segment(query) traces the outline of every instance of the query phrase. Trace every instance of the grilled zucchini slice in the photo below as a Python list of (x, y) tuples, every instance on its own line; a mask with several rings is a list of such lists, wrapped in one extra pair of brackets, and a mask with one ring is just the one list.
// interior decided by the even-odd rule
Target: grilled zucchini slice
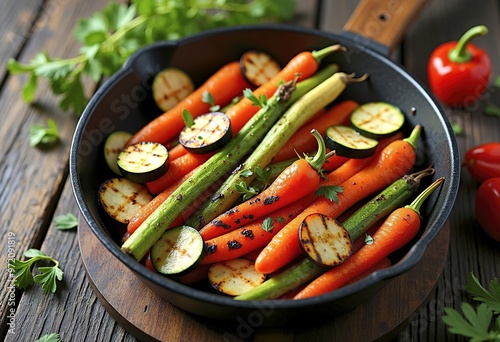
[(203, 250), (204, 244), (203, 239), (197, 230), (189, 226), (184, 225), (168, 229), (157, 242), (151, 247), (150, 251), (151, 261), (155, 269), (161, 274), (169, 276), (180, 275), (193, 269), (201, 259), (203, 255)]
[(309, 258), (320, 265), (332, 267), (340, 264), (346, 260), (352, 253), (353, 245), (349, 234), (343, 226), (334, 219), (319, 213), (315, 213), (307, 216), (300, 225), (299, 230), (299, 240), (302, 249)]
[(152, 181), (160, 177), (166, 173), (169, 167), (169, 156), (167, 148), (162, 144), (154, 142), (141, 142), (126, 147), (118, 154), (117, 161), (118, 166), (123, 176), (137, 183), (144, 183)]
[(131, 181), (125, 178), (121, 178), (116, 177), (107, 180), (101, 184), (98, 194), (100, 204), (108, 215), (117, 221), (124, 224), (128, 224), (131, 217), (144, 205), (150, 202), (153, 197), (143, 185)]
[(121, 172), (117, 164), (117, 159), (118, 155), (124, 147), (128, 140), (132, 137), (131, 133), (124, 131), (115, 131), (109, 135), (106, 139), (104, 147), (104, 152), (105, 160), (109, 168), (118, 176), (122, 176)]
[(337, 155), (352, 158), (365, 158), (373, 155), (378, 144), (378, 140), (367, 137), (361, 134), (352, 127), (341, 125), (333, 125), (328, 127), (326, 131), (325, 143), (328, 148), (334, 151)]
[(365, 136), (376, 139), (389, 136), (400, 130), (405, 121), (405, 116), (399, 108), (391, 104), (384, 102), (369, 102), (358, 107), (354, 110), (350, 117), (351, 124), (356, 130)]
[(189, 76), (182, 70), (175, 68), (166, 68), (158, 73), (155, 77), (152, 85), (153, 97), (157, 105), (161, 110), (165, 111), (169, 110), (194, 91), (195, 87), (193, 82)]
[(249, 50), (242, 55), (240, 59), (240, 66), (242, 73), (249, 83), (257, 87), (261, 86), (277, 74), (279, 73), (282, 68), (280, 64), (270, 55), (260, 50)]
[(220, 148), (228, 142), (229, 142), (232, 137), (231, 123), (229, 117), (225, 114), (221, 112), (212, 112), (198, 116), (194, 119), (191, 125), (185, 127), (179, 134), (179, 143), (193, 153), (208, 153)]
[(236, 258), (230, 260), (218, 262), (211, 265), (208, 270), (208, 279), (211, 285), (217, 290), (225, 294), (232, 296), (236, 296), (244, 293), (263, 283), (266, 279), (266, 275), (260, 273), (255, 270), (254, 262), (248, 259), (242, 258)]

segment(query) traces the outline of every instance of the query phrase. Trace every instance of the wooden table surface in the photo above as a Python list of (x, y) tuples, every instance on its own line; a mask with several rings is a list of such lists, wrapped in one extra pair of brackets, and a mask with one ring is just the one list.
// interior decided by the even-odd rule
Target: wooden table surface
[[(28, 61), (41, 50), (46, 50), (51, 56), (70, 57), (77, 53), (79, 45), (70, 34), (78, 18), (89, 15), (106, 5), (107, 0), (4, 0), (0, 6), (0, 35), (3, 39), (0, 51), (0, 114), (2, 122), (0, 126), (0, 231), (3, 237), (1, 259), (1, 280), (4, 285), (0, 289), (1, 337), (8, 341), (33, 341), (46, 334), (59, 333), (63, 341), (135, 341), (134, 337), (115, 321), (100, 303), (87, 280), (79, 251), (77, 231), (60, 231), (55, 228), (53, 220), (55, 216), (68, 213), (79, 214), (74, 200), (68, 175), (69, 144), (78, 118), (57, 108), (58, 100), (43, 85), (37, 95), (35, 104), (26, 105), (20, 95), (25, 76), (10, 76), (5, 66), (9, 58), (13, 57), (22, 61)], [(478, 186), (464, 169), (456, 202), (449, 219), (450, 233), (448, 254), (441, 277), (427, 304), (412, 315), (410, 323), (402, 327), (395, 339), (399, 341), (448, 341), (458, 339), (449, 333), (441, 319), (444, 307), (459, 308), (461, 302), (468, 299), (463, 290), (471, 271), (484, 283), (500, 274), (500, 249), (482, 235), (474, 214), (474, 200)], [(427, 84), (426, 63), (433, 48), (442, 42), (456, 39), (469, 28), (478, 24), (486, 24), (491, 32), (485, 37), (474, 42), (489, 53), (493, 62), (493, 75), (500, 75), (500, 2), (493, 0), (430, 0), (404, 36), (402, 42), (392, 57), (400, 62), (422, 83)], [(61, 267), (64, 271), (64, 280), (57, 293), (45, 295), (39, 285), (24, 291), (14, 290), (6, 268), (8, 255), (7, 235), (14, 235), (15, 257), (19, 259), (27, 248), (38, 248), (62, 262)], [(461, 125), (464, 131), (457, 139), (461, 155), (470, 147), (489, 141), (500, 141), (500, 118), (483, 115), (483, 108), (490, 102), (500, 105), (500, 93), (491, 86), (477, 105), (466, 110), (444, 108), (450, 120)], [(358, 0), (314, 1), (297, 1), (297, 13), (294, 23), (302, 26), (319, 28), (326, 31), (339, 32), (357, 6)], [(57, 146), (46, 150), (30, 147), (28, 137), (30, 126), (37, 123), (45, 125), (47, 118), (55, 119), (61, 134), (61, 141)], [(95, 85), (88, 81), (85, 88), (90, 94), (95, 90)], [(172, 340), (182, 340), (180, 332), (172, 333)], [(288, 331), (286, 340), (300, 340)]]

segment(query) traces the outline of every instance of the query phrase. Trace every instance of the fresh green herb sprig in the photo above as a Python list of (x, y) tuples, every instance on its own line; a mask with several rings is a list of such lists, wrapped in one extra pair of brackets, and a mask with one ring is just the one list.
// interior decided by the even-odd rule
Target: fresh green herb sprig
[(73, 214), (71, 213), (67, 213), (69, 214), (61, 215), (57, 216), (54, 218), (55, 226), (58, 230), (69, 230), (74, 228), (78, 226), (78, 221), (77, 217)]
[(316, 190), (315, 195), (319, 196), (323, 196), (333, 202), (338, 203), (338, 193), (342, 193), (343, 191), (343, 187), (341, 186), (322, 186)]
[(475, 307), (469, 303), (462, 303), (461, 306), (462, 315), (455, 309), (448, 307), (444, 309), (445, 315), (441, 318), (448, 327), (451, 333), (463, 336), (468, 338), (472, 341), (500, 341), (500, 284), (497, 277), (490, 281), (489, 290), (482, 286), (478, 279), (471, 273), (466, 288), (467, 291), (479, 305)]
[(37, 340), (34, 342), (60, 342), (62, 341), (59, 334), (55, 333), (51, 333), (51, 334), (44, 335), (42, 336)]
[[(13, 261), (9, 261), (8, 268), (12, 269), (15, 276), (14, 285), (21, 289), (27, 288), (31, 286), (36, 282), (41, 284), (42, 288), (45, 293), (51, 292), (54, 293), (57, 289), (57, 281), (61, 281), (63, 277), (63, 272), (59, 267), (59, 262), (53, 258), (36, 249), (29, 249), (23, 254), (27, 259), (23, 261), (15, 259)], [(52, 263), (52, 266), (38, 266), (39, 273), (33, 276), (32, 271), (32, 266), (39, 261), (48, 261)]]
[(77, 56), (66, 59), (51, 57), (43, 50), (28, 63), (21, 63), (14, 59), (8, 60), (8, 69), (11, 74), (29, 74), (22, 91), (23, 100), (29, 103), (35, 99), (39, 77), (47, 80), (53, 93), (62, 97), (59, 104), (63, 110), (71, 110), (79, 116), (89, 100), (84, 92), (83, 82), (84, 78), (89, 78), (96, 82), (115, 73), (129, 56), (140, 48), (154, 42), (165, 40), (173, 40), (208, 29), (233, 25), (256, 24), (268, 21), (281, 21), (288, 20), (293, 16), (295, 4), (294, 0), (253, 0), (248, 2), (239, 0), (133, 0), (130, 5), (112, 2), (102, 10), (87, 18), (83, 18), (78, 21), (73, 31), (75, 38), (83, 44)]
[(57, 125), (53, 119), (47, 119), (47, 127), (39, 124), (34, 124), (30, 127), (29, 136), (29, 142), (31, 146), (37, 146), (41, 145), (45, 146), (48, 145), (53, 144), (58, 141), (60, 136)]

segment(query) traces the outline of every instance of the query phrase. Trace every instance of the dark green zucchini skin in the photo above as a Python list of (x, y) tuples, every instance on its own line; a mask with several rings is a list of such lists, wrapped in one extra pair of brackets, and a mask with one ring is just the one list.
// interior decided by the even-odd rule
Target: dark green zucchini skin
[(189, 226), (182, 225), (167, 230), (151, 248), (150, 253), (151, 261), (155, 269), (161, 274), (167, 276), (179, 276), (188, 272), (197, 266), (203, 257), (203, 250), (204, 244), (203, 239), (197, 230)]
[(352, 127), (363, 135), (373, 139), (378, 139), (390, 136), (398, 132), (404, 124), (405, 120), (405, 116), (399, 108), (391, 104), (384, 102), (368, 102), (356, 108), (351, 115), (350, 119)]
[(336, 155), (352, 158), (366, 158), (372, 156), (375, 152), (378, 145), (378, 140), (366, 137), (358, 132), (353, 128), (349, 126), (338, 125), (334, 125), (327, 128), (326, 132), (325, 141), (326, 146), (333, 151), (335, 151)]
[(190, 127), (186, 127), (179, 133), (179, 143), (192, 153), (202, 154), (212, 152), (221, 148), (231, 140), (232, 136), (232, 131), (231, 122), (228, 116), (222, 112), (211, 112), (199, 116), (194, 119), (194, 124)]
[(170, 165), (170, 161), (167, 148), (163, 145), (155, 142), (143, 142), (128, 146), (119, 153), (117, 160), (118, 167), (122, 175), (129, 180), (139, 183), (146, 183), (157, 179), (165, 174), (168, 170)]

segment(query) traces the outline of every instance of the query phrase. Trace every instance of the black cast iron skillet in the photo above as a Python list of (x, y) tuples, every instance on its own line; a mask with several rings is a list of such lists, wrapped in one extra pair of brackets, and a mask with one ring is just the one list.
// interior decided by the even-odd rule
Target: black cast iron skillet
[[(361, 3), (340, 35), (292, 26), (272, 25), (227, 28), (202, 33), (174, 42), (163, 42), (144, 48), (131, 57), (121, 70), (99, 89), (85, 110), (77, 126), (71, 150), (70, 165), (71, 178), (75, 196), (82, 214), (92, 231), (111, 252), (162, 298), (187, 311), (204, 317), (221, 320), (258, 319), (261, 325), (282, 325), (295, 318), (315, 317), (343, 312), (363, 303), (392, 278), (408, 270), (418, 263), (428, 245), (445, 223), (453, 205), (458, 190), (460, 166), (458, 149), (450, 125), (436, 100), (400, 66), (387, 57), (391, 49), (397, 45), (406, 25), (422, 6), (423, 2), (398, 2), (400, 7), (372, 0)], [(426, 168), (432, 161), (436, 170), (435, 178), (444, 177), (445, 181), (438, 192), (433, 194), (423, 209), (422, 231), (412, 244), (392, 257), (395, 263), (392, 267), (375, 273), (366, 279), (328, 294), (300, 301), (283, 300), (239, 302), (212, 291), (185, 286), (149, 271), (131, 257), (123, 253), (117, 243), (114, 225), (99, 207), (97, 200), (97, 188), (106, 179), (113, 176), (107, 168), (103, 158), (103, 143), (106, 136), (117, 129), (135, 132), (159, 112), (155, 107), (150, 95), (152, 77), (160, 70), (168, 66), (175, 66), (187, 71), (198, 85), (227, 62), (238, 59), (243, 52), (250, 48), (259, 48), (275, 56), (283, 65), (300, 51), (319, 49), (338, 42), (348, 48), (348, 52), (332, 55), (323, 64), (336, 62), (344, 72), (360, 74), (369, 73), (369, 79), (362, 83), (350, 85), (339, 100), (352, 99), (362, 103), (370, 101), (386, 101), (398, 106), (407, 114), (406, 133), (417, 124), (423, 125), (424, 129), (418, 149), (418, 156), (415, 169)]]

